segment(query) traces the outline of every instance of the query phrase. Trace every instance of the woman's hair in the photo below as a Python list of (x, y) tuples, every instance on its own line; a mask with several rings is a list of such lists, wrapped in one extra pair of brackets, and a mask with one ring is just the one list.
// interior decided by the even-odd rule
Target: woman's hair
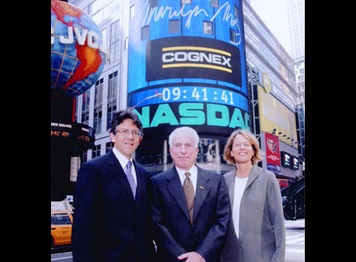
[(251, 157), (251, 162), (253, 165), (258, 163), (259, 162), (263, 159), (263, 153), (259, 147), (259, 143), (257, 139), (251, 131), (247, 129), (235, 129), (231, 134), (227, 141), (226, 145), (225, 145), (223, 157), (225, 161), (229, 164), (235, 164), (235, 159), (231, 155), (232, 146), (235, 138), (238, 134), (242, 135), (243, 137), (247, 139), (252, 146), (253, 148), (254, 154), (252, 158)]
[(172, 146), (173, 144), (173, 142), (176, 137), (177, 136), (181, 134), (183, 136), (189, 136), (193, 137), (195, 147), (198, 147), (199, 140), (199, 136), (195, 129), (192, 128), (187, 126), (181, 126), (183, 127), (179, 127), (173, 130), (169, 136), (169, 145)]

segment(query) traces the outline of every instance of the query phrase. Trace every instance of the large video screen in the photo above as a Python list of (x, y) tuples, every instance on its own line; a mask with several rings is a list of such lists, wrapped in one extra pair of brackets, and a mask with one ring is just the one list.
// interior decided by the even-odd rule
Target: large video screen
[(225, 133), (229, 134), (235, 128), (250, 128), (250, 114), (246, 70), (242, 6), (241, 0), (228, 0), (214, 1), (196, 0), (186, 4), (171, 0), (150, 2), (143, 0), (135, 2), (135, 13), (130, 21), (128, 87), (128, 106), (135, 108), (144, 126), (145, 134), (169, 133), (172, 129), (180, 125), (191, 125), (198, 131), (202, 131), (207, 134), (218, 135)]

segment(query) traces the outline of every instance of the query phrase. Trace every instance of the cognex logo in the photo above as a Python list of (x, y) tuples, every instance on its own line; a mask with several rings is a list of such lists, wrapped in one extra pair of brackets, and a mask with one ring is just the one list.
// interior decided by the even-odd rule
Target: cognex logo
[(151, 81), (175, 78), (200, 78), (218, 80), (229, 82), (233, 84), (241, 86), (241, 70), (240, 53), (238, 48), (223, 41), (199, 37), (173, 37), (169, 38), (163, 38), (150, 41), (147, 43), (146, 52), (147, 59), (146, 68), (146, 80)]
[[(163, 63), (162, 68), (185, 67), (208, 68), (225, 71), (232, 74), (232, 68), (230, 63), (231, 59), (231, 54), (227, 52), (211, 48), (203, 48), (195, 46), (180, 46), (176, 47), (163, 48), (162, 61)], [(188, 50), (196, 50), (195, 52)], [(203, 52), (197, 52), (201, 50)]]

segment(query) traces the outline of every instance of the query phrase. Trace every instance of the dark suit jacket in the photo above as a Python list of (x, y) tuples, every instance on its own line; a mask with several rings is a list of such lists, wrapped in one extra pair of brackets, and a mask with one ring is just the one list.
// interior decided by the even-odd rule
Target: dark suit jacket
[(74, 262), (87, 262), (94, 261), (107, 262), (112, 261), (119, 262), (141, 262), (154, 261), (155, 252), (152, 235), (152, 223), (150, 211), (150, 199), (149, 195), (150, 189), (150, 181), (149, 174), (142, 166), (135, 162), (136, 173), (138, 182), (137, 184), (136, 201), (133, 197), (128, 180), (119, 162), (112, 151), (107, 154), (96, 158), (85, 163), (81, 167), (78, 174), (74, 196), (74, 221), (72, 231), (72, 250)]
[(182, 185), (175, 167), (156, 175), (151, 178), (153, 185), (153, 192), (152, 213), (155, 226), (155, 239), (157, 246), (158, 261), (166, 262), (179, 261), (177, 258), (180, 254), (191, 251), (195, 251), (202, 255), (207, 262), (218, 261), (224, 243), (228, 225), (230, 220), (230, 208), (228, 192), (223, 176), (202, 169), (198, 167), (198, 175), (194, 205), (193, 226), (191, 226), (186, 202)]

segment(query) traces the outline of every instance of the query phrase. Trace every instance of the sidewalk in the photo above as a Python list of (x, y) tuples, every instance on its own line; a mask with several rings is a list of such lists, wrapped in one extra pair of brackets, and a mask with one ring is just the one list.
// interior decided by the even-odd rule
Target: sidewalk
[(285, 220), (285, 227), (288, 228), (305, 228), (305, 219), (299, 219), (295, 220)]

